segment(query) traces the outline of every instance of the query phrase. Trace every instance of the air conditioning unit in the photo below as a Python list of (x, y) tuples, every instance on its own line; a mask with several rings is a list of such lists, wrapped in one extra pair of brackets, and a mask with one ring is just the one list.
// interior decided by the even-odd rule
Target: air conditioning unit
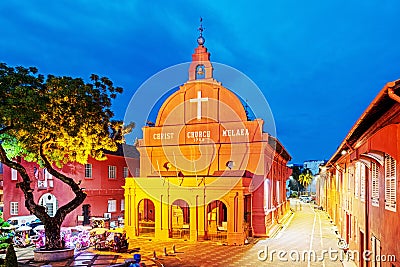
[(104, 213), (104, 218), (109, 219), (111, 219), (111, 213)]

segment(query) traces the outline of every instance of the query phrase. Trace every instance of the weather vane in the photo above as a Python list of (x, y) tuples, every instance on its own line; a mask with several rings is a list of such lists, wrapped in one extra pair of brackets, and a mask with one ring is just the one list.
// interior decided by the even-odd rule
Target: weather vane
[(204, 36), (203, 38), (202, 34), (204, 30), (203, 26), (202, 25), (202, 17), (200, 17), (200, 27), (198, 29), (200, 33), (200, 35), (197, 39), (197, 41), (199, 45), (203, 45), (205, 41)]
[(202, 37), (202, 33), (204, 30), (203, 26), (202, 25), (202, 17), (200, 17), (200, 27), (198, 29), (200, 33), (200, 37)]

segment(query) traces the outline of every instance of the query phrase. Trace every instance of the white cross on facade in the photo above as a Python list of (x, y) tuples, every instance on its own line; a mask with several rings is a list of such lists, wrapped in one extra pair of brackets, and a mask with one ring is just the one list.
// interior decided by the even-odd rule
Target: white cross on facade
[(208, 97), (202, 98), (201, 95), (201, 91), (198, 91), (198, 95), (197, 98), (191, 99), (190, 98), (190, 102), (197, 102), (197, 120), (200, 120), (201, 118), (201, 102), (206, 102), (208, 101)]

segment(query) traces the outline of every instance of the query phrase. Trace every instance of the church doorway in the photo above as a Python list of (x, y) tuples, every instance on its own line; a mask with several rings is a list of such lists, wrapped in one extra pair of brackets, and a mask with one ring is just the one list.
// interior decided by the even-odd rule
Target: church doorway
[(221, 200), (215, 200), (207, 205), (207, 231), (208, 239), (213, 240), (223, 240), (227, 238), (227, 207)]
[(173, 202), (171, 207), (172, 215), (171, 228), (172, 226), (172, 238), (180, 238), (189, 239), (190, 237), (190, 213), (189, 206), (187, 202), (181, 199), (178, 199)]
[(154, 236), (155, 230), (155, 207), (153, 202), (149, 199), (142, 199), (138, 204), (138, 235), (147, 235)]

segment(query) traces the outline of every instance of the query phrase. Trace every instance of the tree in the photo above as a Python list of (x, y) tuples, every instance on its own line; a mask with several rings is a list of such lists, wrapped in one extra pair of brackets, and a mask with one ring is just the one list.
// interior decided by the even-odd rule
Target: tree
[[(304, 189), (303, 185), (299, 182), (299, 177), (301, 173), (301, 168), (298, 166), (293, 166), (292, 168), (292, 172), (291, 177), (294, 179), (290, 179), (289, 184), (289, 186), (292, 191), (300, 191)], [(299, 193), (301, 192), (297, 192)]]
[[(88, 157), (100, 160), (105, 159), (104, 150), (115, 151), (117, 147), (117, 143), (122, 141), (125, 130), (121, 122), (112, 120), (111, 102), (118, 93), (122, 93), (122, 88), (114, 86), (112, 81), (105, 77), (100, 78), (93, 74), (87, 84), (83, 79), (70, 77), (38, 74), (38, 70), (33, 67), (9, 67), (4, 63), (0, 63), (0, 161), (9, 167), (17, 170), (23, 180), (16, 184), (23, 192), (27, 209), (41, 220), (45, 226), (46, 244), (46, 249), (57, 249), (62, 247), (60, 232), (61, 225), (67, 214), (82, 204), (86, 197), (85, 193), (73, 179), (60, 172), (60, 167), (69, 162), (87, 163)], [(68, 185), (75, 195), (73, 199), (58, 209), (53, 218), (48, 215), (45, 208), (34, 201), (31, 176), (20, 162), (21, 157), (28, 161), (37, 163), (57, 179)]]
[(0, 212), (0, 227), (1, 231), (0, 236), (0, 250), (5, 249), (7, 248), (12, 241), (10, 237), (11, 228), (10, 227), (11, 225), (2, 218), (2, 212)]
[(306, 188), (311, 184), (313, 177), (311, 171), (307, 168), (303, 170), (299, 177), (299, 182)]
[(5, 260), (5, 262), (4, 266), (7, 267), (18, 267), (18, 263), (16, 253), (13, 244), (10, 244), (7, 249)]

